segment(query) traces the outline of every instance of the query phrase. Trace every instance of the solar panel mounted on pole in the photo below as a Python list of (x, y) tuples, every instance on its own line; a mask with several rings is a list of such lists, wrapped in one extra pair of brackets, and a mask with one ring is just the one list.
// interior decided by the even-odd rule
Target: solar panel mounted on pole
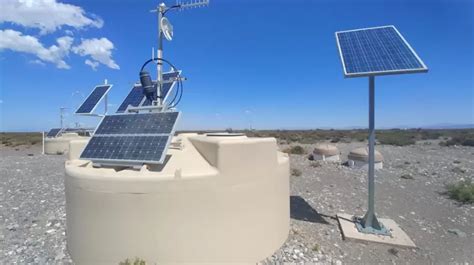
[(105, 99), (105, 109), (107, 109), (107, 99), (106, 101), (107, 94), (112, 86), (113, 85), (107, 84), (103, 84), (105, 85), (99, 85), (95, 87), (89, 95), (79, 107), (75, 113), (81, 115), (91, 115), (94, 111), (99, 103), (104, 99)]
[(359, 232), (386, 235), (391, 233), (378, 220), (375, 214), (375, 197), (374, 162), (375, 140), (375, 116), (374, 109), (375, 99), (375, 76), (384, 75), (427, 72), (429, 70), (413, 49), (394, 26), (380, 26), (382, 27), (367, 28), (336, 32), (336, 39), (345, 77), (369, 77), (369, 153), (368, 176), (368, 209), (364, 217), (355, 221)]

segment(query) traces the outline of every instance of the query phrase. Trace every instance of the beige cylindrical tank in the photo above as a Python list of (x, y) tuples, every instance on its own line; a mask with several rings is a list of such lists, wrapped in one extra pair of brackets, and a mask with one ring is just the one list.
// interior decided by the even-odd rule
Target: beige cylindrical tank
[(318, 160), (336, 162), (340, 161), (339, 152), (338, 148), (336, 146), (328, 144), (318, 144), (314, 149), (312, 155), (314, 160)]
[[(139, 258), (151, 264), (203, 263), (226, 264), (253, 264), (268, 257), (285, 242), (289, 228), (289, 159), (287, 155), (278, 151), (275, 138), (248, 138), (244, 136), (209, 136), (193, 134), (181, 134), (174, 138), (163, 165), (134, 169), (117, 167), (99, 168), (86, 161), (77, 159), (78, 155), (71, 157), (66, 163), (66, 174), (65, 178), (67, 223), (67, 248), (75, 264), (116, 264), (127, 259)], [(79, 154), (72, 149), (84, 147), (80, 144), (72, 144), (70, 154)]]
[(61, 136), (53, 138), (46, 138), (44, 141), (44, 146), (45, 154), (64, 154), (69, 152), (69, 147), (70, 141), (75, 140), (81, 139), (86, 140), (90, 139), (90, 137), (80, 136), (76, 133), (71, 132), (69, 133), (62, 133)]
[(68, 159), (71, 160), (78, 159), (80, 156), (85, 147), (89, 141), (91, 139), (88, 137), (82, 137), (86, 139), (82, 139), (72, 140), (69, 142), (69, 146)]
[[(357, 168), (368, 168), (368, 160), (369, 162), (368, 153), (368, 148), (366, 147), (362, 147), (353, 150), (349, 153), (348, 158), (349, 166)], [(374, 155), (374, 163), (375, 169), (382, 169), (383, 167), (383, 157), (381, 153), (379, 151), (375, 150)]]

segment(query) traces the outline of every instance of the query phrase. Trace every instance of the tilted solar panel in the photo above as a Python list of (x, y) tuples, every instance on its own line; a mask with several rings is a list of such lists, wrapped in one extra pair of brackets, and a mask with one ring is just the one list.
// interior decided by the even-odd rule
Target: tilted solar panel
[(173, 130), (176, 121), (178, 117), (179, 112), (165, 112), (161, 113), (126, 114), (105, 116), (95, 132), (95, 134), (99, 135), (122, 134), (132, 135), (139, 134), (170, 134)]
[(167, 72), (162, 74), (162, 77), (165, 82), (168, 82), (175, 81), (178, 76), (179, 76), (181, 71), (175, 71), (171, 72)]
[(104, 161), (111, 160), (116, 161), (120, 160), (131, 161), (138, 161), (142, 163), (149, 162), (151, 163), (160, 161), (167, 146), (168, 139), (173, 136), (165, 135), (154, 135), (150, 136), (94, 136), (89, 142), (86, 148), (80, 157), (98, 161)]
[(131, 90), (127, 96), (117, 110), (117, 114), (125, 111), (129, 105), (135, 107), (139, 106), (142, 101), (144, 97), (143, 92), (141, 85), (135, 85)]
[(58, 135), (62, 130), (61, 128), (54, 128), (52, 129), (48, 132), (46, 136), (49, 137), (57, 137)]
[[(123, 113), (127, 109), (129, 105), (133, 107), (144, 106), (151, 106), (151, 101), (145, 98), (143, 94), (143, 90), (140, 84), (136, 84), (132, 89), (116, 111), (118, 113)], [(169, 93), (175, 84), (176, 78), (180, 75), (181, 71), (177, 71), (173, 72), (167, 72), (162, 75), (164, 81), (161, 92), (162, 98), (166, 100)]]
[(163, 163), (170, 141), (174, 134), (176, 123), (179, 117), (179, 112), (158, 112), (156, 113), (144, 113), (120, 114), (105, 116), (99, 125), (93, 136), (85, 148), (80, 157), (83, 159), (87, 159), (99, 164), (124, 165), (140, 165), (144, 163), (157, 164)]
[(77, 110), (75, 114), (88, 114), (92, 113), (97, 105), (108, 92), (110, 90), (111, 86), (112, 85), (99, 85), (101, 86), (96, 86), (91, 93)]
[(172, 72), (164, 73), (163, 76), (163, 80), (164, 80), (161, 91), (161, 97), (164, 99), (162, 100), (166, 100), (173, 87), (176, 83), (176, 81), (179, 76), (181, 72), (182, 71), (175, 71), (177, 72)]
[(421, 72), (426, 72), (428, 69), (412, 48), (394, 26), (384, 26), (380, 27), (336, 32), (336, 37), (339, 51), (344, 70), (345, 77), (395, 74)]

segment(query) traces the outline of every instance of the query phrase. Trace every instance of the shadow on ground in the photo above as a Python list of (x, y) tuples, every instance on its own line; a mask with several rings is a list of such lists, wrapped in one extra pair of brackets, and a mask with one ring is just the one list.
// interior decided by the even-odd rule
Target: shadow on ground
[(297, 220), (310, 222), (314, 223), (329, 224), (322, 216), (321, 214), (320, 214), (300, 196), (290, 196), (290, 217)]

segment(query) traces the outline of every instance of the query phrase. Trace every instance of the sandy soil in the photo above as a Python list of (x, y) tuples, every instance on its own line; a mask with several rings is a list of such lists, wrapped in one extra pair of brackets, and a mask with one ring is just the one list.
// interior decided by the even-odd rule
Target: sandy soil
[[(366, 171), (350, 169), (339, 164), (325, 163), (320, 164), (308, 160), (306, 155), (291, 155), (291, 167), (301, 169), (302, 176), (291, 176), (291, 229), (287, 242), (270, 258), (263, 263), (271, 264), (280, 262), (330, 264), (378, 264), (382, 263), (409, 264), (472, 264), (474, 260), (474, 205), (460, 205), (443, 195), (445, 184), (474, 176), (474, 147), (440, 147), (437, 143), (426, 142), (407, 147), (377, 146), (385, 158), (385, 168), (376, 172), (376, 210), (379, 216), (393, 219), (407, 232), (418, 247), (417, 249), (406, 249), (370, 243), (360, 243), (342, 240), (335, 216), (338, 212), (363, 215), (366, 207), (367, 180)], [(0, 146), (0, 264), (66, 264), (72, 263), (65, 249), (65, 204), (63, 180), (65, 155), (42, 156), (40, 147), (21, 147), (16, 149)], [(354, 148), (363, 146), (363, 143), (338, 143), (338, 147), (343, 154)], [(313, 149), (311, 145), (303, 145), (308, 152)], [(414, 179), (403, 179), (401, 175), (410, 175)], [(457, 229), (458, 234), (447, 230)]]

